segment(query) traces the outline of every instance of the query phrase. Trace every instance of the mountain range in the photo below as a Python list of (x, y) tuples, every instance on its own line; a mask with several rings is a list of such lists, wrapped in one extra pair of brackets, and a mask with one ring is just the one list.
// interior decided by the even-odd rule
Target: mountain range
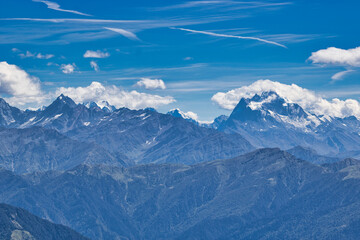
[[(69, 97), (61, 95), (51, 104), (36, 111), (17, 109), (0, 98), (0, 202), (23, 208), (37, 216), (69, 227), (90, 239), (309, 239), (356, 239), (359, 234), (360, 212), (360, 161), (354, 158), (360, 158), (360, 122), (356, 117), (338, 118), (327, 116), (318, 116), (305, 110), (298, 104), (289, 102), (274, 92), (265, 92), (249, 98), (242, 98), (229, 116), (219, 116), (211, 123), (201, 123), (176, 109), (164, 115), (151, 108), (136, 110), (125, 108), (117, 109), (105, 102), (100, 104), (92, 103), (77, 104)], [(13, 231), (28, 239), (36, 238), (37, 231), (26, 230), (27, 223), (18, 221), (24, 229), (12, 228), (8, 215), (1, 220), (8, 226), (4, 234), (11, 235)]]
[[(358, 158), (360, 154), (360, 122), (356, 117), (338, 118), (314, 115), (302, 109), (300, 105), (286, 101), (274, 92), (264, 92), (263, 94), (241, 99), (229, 117), (223, 115), (218, 117), (211, 123), (199, 123), (178, 109), (162, 114), (151, 108), (136, 110), (124, 108), (117, 109), (106, 102), (100, 106), (96, 103), (76, 104), (71, 98), (61, 95), (50, 105), (36, 111), (27, 110), (23, 111), (9, 105), (1, 98), (0, 103), (0, 121), (3, 147), (0, 147), (0, 166), (19, 173), (46, 170), (65, 170), (82, 163), (103, 163), (126, 166), (142, 163), (169, 163), (190, 164), (234, 157), (258, 148), (269, 147), (278, 147), (291, 153), (300, 158), (316, 163), (325, 163), (348, 157)], [(37, 139), (34, 143), (30, 139)]]
[(81, 165), (63, 172), (47, 172), (21, 175), (5, 170), (0, 171), (0, 201), (21, 207), (39, 216), (70, 227), (87, 237), (95, 239), (260, 239), (357, 239), (360, 233), (360, 162), (351, 158), (324, 165), (317, 165), (299, 159), (279, 149), (261, 149), (232, 159), (211, 161), (194, 165), (154, 164), (139, 165), (125, 168), (102, 165)]
[(52, 104), (37, 111), (22, 111), (9, 105), (1, 99), (0, 119), (3, 119), (0, 132), (2, 145), (0, 149), (0, 166), (20, 173), (47, 170), (65, 170), (82, 163), (103, 163), (127, 166), (139, 163), (175, 163), (190, 164), (218, 159), (234, 157), (254, 149), (250, 143), (238, 134), (228, 134), (209, 128), (201, 127), (177, 117), (159, 113), (152, 109), (131, 110), (126, 108), (115, 109), (111, 108), (101, 108), (96, 104), (77, 104), (68, 97), (61, 95)]

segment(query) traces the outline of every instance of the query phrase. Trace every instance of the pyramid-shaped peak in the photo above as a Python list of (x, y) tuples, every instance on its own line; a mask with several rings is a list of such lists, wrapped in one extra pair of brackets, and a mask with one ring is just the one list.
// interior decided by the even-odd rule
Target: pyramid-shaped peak
[(49, 105), (45, 110), (47, 112), (51, 111), (51, 112), (55, 111), (55, 112), (59, 111), (65, 107), (66, 108), (75, 108), (77, 105), (71, 98), (62, 94), (60, 96), (56, 98), (54, 102)]
[(66, 96), (63, 94), (62, 94), (52, 103), (59, 103), (71, 106), (72, 107), (76, 106), (76, 104), (70, 97)]

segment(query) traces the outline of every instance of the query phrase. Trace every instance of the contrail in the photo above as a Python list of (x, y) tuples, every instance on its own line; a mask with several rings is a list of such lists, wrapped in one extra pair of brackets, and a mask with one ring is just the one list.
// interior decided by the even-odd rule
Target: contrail
[(232, 35), (224, 34), (220, 34), (211, 32), (194, 30), (182, 28), (170, 27), (170, 29), (175, 29), (189, 32), (203, 34), (213, 36), (229, 38), (246, 39), (254, 40), (270, 44), (278, 46), (285, 48), (287, 48), (285, 45), (272, 41), (267, 40), (255, 37), (249, 37)]

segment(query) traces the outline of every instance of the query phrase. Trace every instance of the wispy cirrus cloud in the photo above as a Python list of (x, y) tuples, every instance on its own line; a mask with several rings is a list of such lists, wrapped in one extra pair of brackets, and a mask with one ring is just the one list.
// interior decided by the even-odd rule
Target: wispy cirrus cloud
[(115, 28), (105, 27), (103, 28), (117, 33), (118, 33), (123, 36), (129, 39), (134, 40), (140, 40), (135, 34), (131, 32), (120, 28)]
[(98, 65), (95, 61), (90, 61), (90, 66), (97, 72), (101, 71), (100, 70), (99, 66)]
[(17, 54), (22, 58), (28, 58), (45, 59), (49, 59), (54, 57), (54, 55), (52, 54), (47, 54), (37, 53), (33, 53), (29, 51), (27, 51), (24, 53)]
[(205, 31), (194, 30), (190, 29), (182, 28), (170, 27), (170, 29), (174, 29), (189, 32), (194, 33), (207, 35), (211, 36), (229, 38), (242, 39), (253, 40), (263, 42), (269, 44), (278, 46), (283, 48), (287, 48), (285, 45), (272, 41), (256, 37), (239, 36), (235, 35), (223, 34)]
[(78, 11), (72, 10), (68, 10), (60, 8), (60, 5), (54, 2), (43, 0), (33, 0), (33, 2), (40, 2), (46, 4), (48, 8), (54, 10), (58, 11), (71, 13), (79, 15), (87, 16), (91, 16), (90, 14), (86, 14)]
[(332, 81), (333, 82), (341, 80), (343, 80), (344, 77), (348, 74), (352, 72), (355, 72), (355, 70), (349, 69), (350, 70), (345, 70), (337, 73), (335, 74), (331, 77)]
[(87, 50), (84, 54), (83, 57), (86, 58), (106, 58), (110, 56), (111, 55), (107, 52), (103, 52), (99, 50), (95, 51), (91, 50)]
[(251, 9), (260, 8), (279, 7), (292, 4), (291, 2), (273, 2), (273, 3), (257, 1), (242, 1), (222, 0), (206, 0), (202, 1), (188, 1), (183, 3), (154, 8), (151, 10), (159, 11), (163, 11), (183, 9), (187, 9), (194, 8), (208, 10), (216, 7), (219, 11), (219, 8), (224, 8), (228, 10), (232, 10)]

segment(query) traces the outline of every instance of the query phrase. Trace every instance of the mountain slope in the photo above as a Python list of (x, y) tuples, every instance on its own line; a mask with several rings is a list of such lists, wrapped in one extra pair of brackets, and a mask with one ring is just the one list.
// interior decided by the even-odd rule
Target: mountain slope
[(132, 239), (201, 239), (205, 238), (224, 239), (356, 239), (360, 231), (357, 226), (360, 221), (360, 161), (348, 160), (322, 166), (316, 165), (297, 159), (291, 155), (278, 149), (262, 149), (233, 159), (209, 162), (190, 166), (162, 164), (141, 165), (128, 168), (118, 168), (103, 166), (80, 166), (60, 174), (47, 174), (38, 179), (28, 175), (20, 177), (6, 171), (0, 172), (0, 180), (6, 176), (6, 180), (0, 182), (0, 200), (29, 210), (40, 216), (45, 216), (55, 222), (64, 224), (91, 238), (98, 239), (115, 239), (120, 237)]
[(163, 163), (167, 162), (189, 164), (223, 158), (233, 157), (246, 152), (253, 150), (253, 147), (241, 136), (237, 134), (227, 134), (211, 129), (200, 127), (183, 119), (160, 113), (149, 109), (139, 110), (133, 110), (122, 108), (112, 113), (97, 124), (75, 129), (66, 134), (72, 138), (80, 140), (95, 141), (109, 151), (123, 154), (138, 163)]
[(65, 239), (72, 240), (83, 240), (87, 239), (69, 228), (61, 225), (54, 224), (50, 222), (37, 217), (26, 211), (22, 209), (18, 208), (5, 204), (0, 204), (0, 239), (35, 240), (61, 240)]
[[(230, 134), (220, 133), (212, 129), (208, 129), (189, 122), (183, 119), (159, 113), (152, 109), (132, 110), (126, 108), (116, 109), (101, 108), (95, 104), (88, 104), (88, 107), (82, 104), (77, 104), (67, 96), (60, 95), (53, 103), (41, 110), (23, 112), (17, 109), (21, 117), (11, 123), (11, 127), (24, 129), (36, 126), (48, 129), (53, 129), (77, 141), (93, 143), (102, 147), (121, 160), (129, 162), (146, 163), (152, 162), (161, 163), (168, 162), (189, 164), (217, 159), (233, 157), (254, 149), (251, 144), (238, 134)], [(7, 151), (8, 156), (18, 154), (15, 152)]]
[(331, 163), (336, 162), (341, 160), (341, 158), (336, 157), (332, 157), (320, 155), (314, 150), (310, 148), (306, 148), (299, 146), (286, 150), (287, 152), (300, 159), (308, 161), (312, 163), (319, 164)]
[(23, 129), (8, 129), (0, 128), (0, 167), (14, 171), (18, 173), (27, 173), (35, 171), (58, 170), (64, 170), (72, 168), (82, 163), (95, 164), (127, 165), (126, 158), (122, 158), (118, 155), (111, 154), (101, 147), (93, 143), (85, 143), (73, 140), (61, 134), (54, 130), (37, 127)]

